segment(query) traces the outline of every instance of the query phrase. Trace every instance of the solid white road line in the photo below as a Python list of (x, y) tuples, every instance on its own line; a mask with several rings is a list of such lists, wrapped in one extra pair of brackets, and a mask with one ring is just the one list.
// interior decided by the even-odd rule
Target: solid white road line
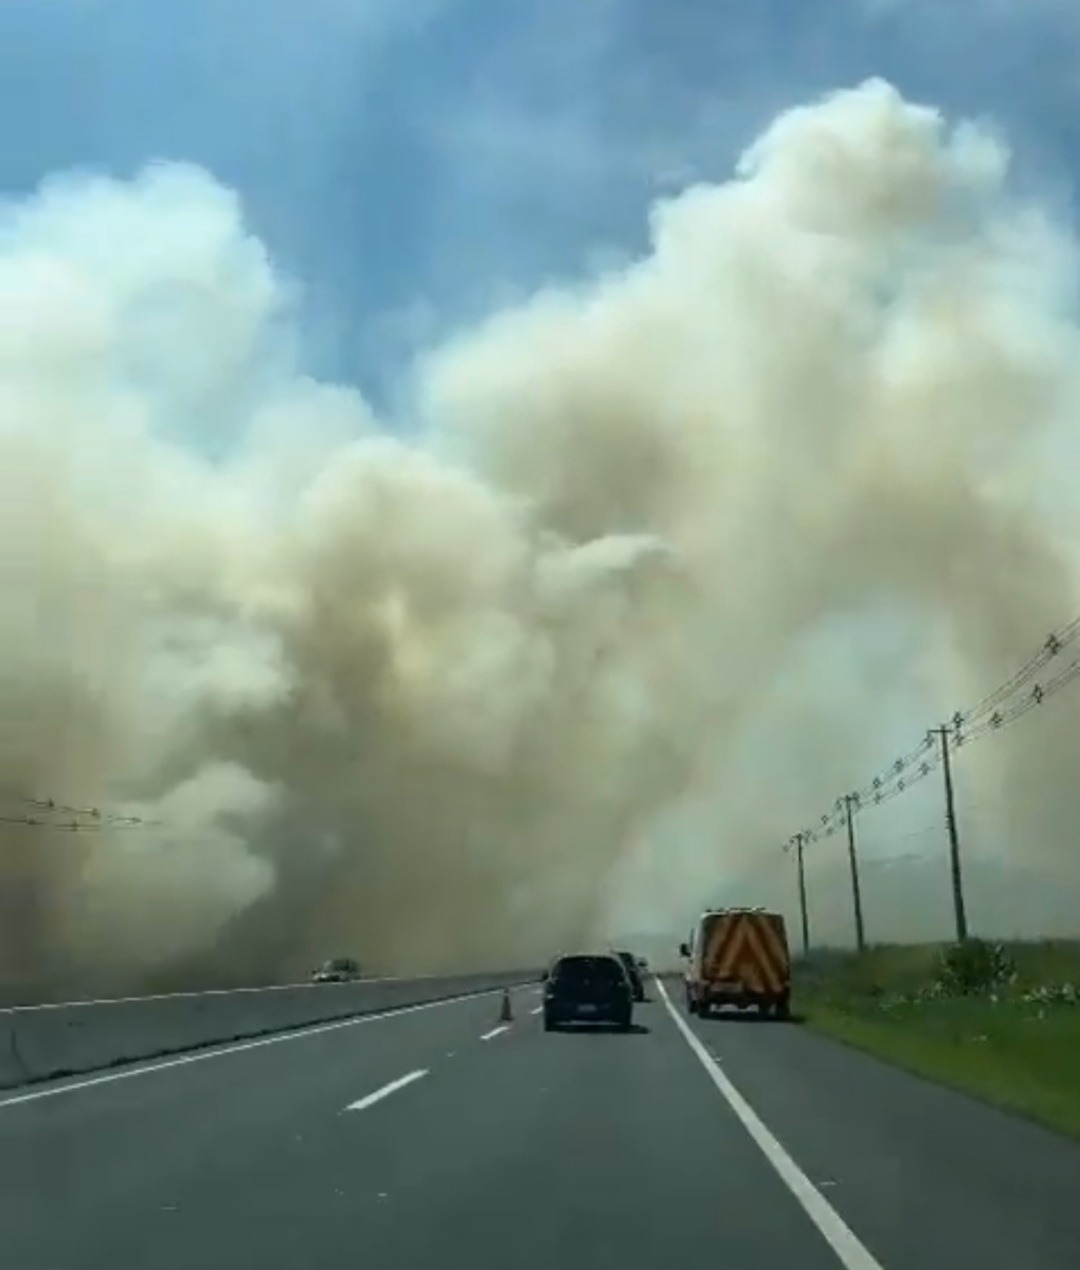
[(533, 1015), (538, 1015), (542, 1013), (543, 1008), (541, 1005), (536, 1007), (529, 1012)]
[(845, 1270), (883, 1270), (882, 1266), (859, 1240), (792, 1158), (740, 1093), (675, 1007), (662, 981), (657, 977), (656, 982), (663, 1001), (684, 1038), (712, 1081), (764, 1155), (829, 1244)]
[(428, 1075), (428, 1069), (418, 1069), (398, 1079), (387, 1084), (370, 1094), (348, 1105), (344, 1110), (349, 1111), (364, 1110), (397, 1091)]
[(385, 1020), (416, 1012), (437, 1008), (502, 992), (501, 987), (420, 1004), (394, 1008), (381, 1012), (316, 1025), (186, 1054), (145, 1065), (127, 1067), (59, 1085), (52, 1085), (0, 1099), (0, 1110), (14, 1106), (190, 1064), (281, 1043), (293, 1041), (337, 1030)]
[(487, 1041), (509, 1030), (509, 1025), (501, 1025), (484, 1034), (479, 1038), (483, 1041)]

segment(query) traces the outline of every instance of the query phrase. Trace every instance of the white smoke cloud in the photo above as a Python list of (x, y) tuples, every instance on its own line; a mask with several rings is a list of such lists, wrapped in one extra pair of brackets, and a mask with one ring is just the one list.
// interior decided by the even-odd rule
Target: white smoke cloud
[[(652, 250), (632, 266), (576, 288), (548, 291), (431, 350), (415, 369), (423, 439), (396, 440), (355, 391), (304, 378), (289, 333), (294, 292), (246, 229), (235, 197), (197, 169), (158, 165), (129, 182), (67, 177), (0, 211), (0, 781), (10, 810), (24, 794), (125, 809), (157, 824), (78, 835), (4, 825), (0, 858), (28, 901), (3, 956), (8, 975), (46, 986), (160, 972), (276, 976), (340, 949), (395, 970), (534, 961), (559, 944), (604, 936), (618, 924), (667, 930), (888, 756), (896, 736), (995, 682), (1075, 605), (1077, 523), (1059, 489), (1051, 520), (1036, 496), (1039, 476), (1075, 438), (1076, 244), (1044, 215), (1009, 198), (1003, 144), (872, 83), (784, 114), (748, 149), (733, 181), (692, 187), (652, 208)], [(1074, 803), (1066, 778), (1043, 784), (1030, 731), (969, 771), (1028, 793), (1006, 839), (1027, 861), (1065, 862)], [(1055, 752), (1077, 756), (1077, 734), (1058, 719)]]

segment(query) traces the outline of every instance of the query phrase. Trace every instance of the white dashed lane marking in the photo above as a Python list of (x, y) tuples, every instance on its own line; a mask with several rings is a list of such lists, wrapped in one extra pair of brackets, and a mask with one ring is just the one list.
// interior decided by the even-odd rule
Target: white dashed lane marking
[(419, 1069), (385, 1085), (377, 1090), (350, 1104), (346, 1107), (346, 1111), (357, 1111), (366, 1109), (429, 1074), (427, 1069)]

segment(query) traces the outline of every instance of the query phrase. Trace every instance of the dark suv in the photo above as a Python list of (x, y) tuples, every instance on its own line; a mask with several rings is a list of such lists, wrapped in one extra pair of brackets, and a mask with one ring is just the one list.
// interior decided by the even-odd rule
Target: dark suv
[(567, 1022), (612, 1023), (625, 1032), (631, 1028), (633, 1005), (631, 985), (618, 959), (611, 954), (578, 954), (559, 957), (550, 968), (545, 978), (543, 1006), (544, 1027), (546, 1031), (556, 1030)]
[(645, 1002), (645, 992), (644, 983), (640, 967), (637, 960), (631, 952), (623, 950), (617, 950), (614, 954), (622, 963), (630, 981), (634, 1002)]

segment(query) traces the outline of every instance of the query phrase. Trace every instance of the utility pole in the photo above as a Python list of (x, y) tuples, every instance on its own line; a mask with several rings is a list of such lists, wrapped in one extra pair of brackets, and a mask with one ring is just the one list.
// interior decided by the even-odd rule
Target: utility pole
[(843, 802), (845, 808), (849, 859), (851, 875), (856, 941), (857, 948), (860, 953), (864, 951), (866, 946), (859, 874), (855, 840), (854, 813), (858, 800), (854, 794), (844, 795)]
[(796, 853), (803, 951), (804, 955), (809, 954), (810, 942), (807, 897), (804, 863), (804, 845), (808, 836), (805, 831), (801, 831), (793, 837)]
[(938, 738), (941, 750), (946, 806), (946, 821), (949, 839), (951, 876), (957, 942), (967, 940), (968, 932), (961, 865), (958, 828), (955, 809), (948, 726), (943, 725), (930, 731)]

